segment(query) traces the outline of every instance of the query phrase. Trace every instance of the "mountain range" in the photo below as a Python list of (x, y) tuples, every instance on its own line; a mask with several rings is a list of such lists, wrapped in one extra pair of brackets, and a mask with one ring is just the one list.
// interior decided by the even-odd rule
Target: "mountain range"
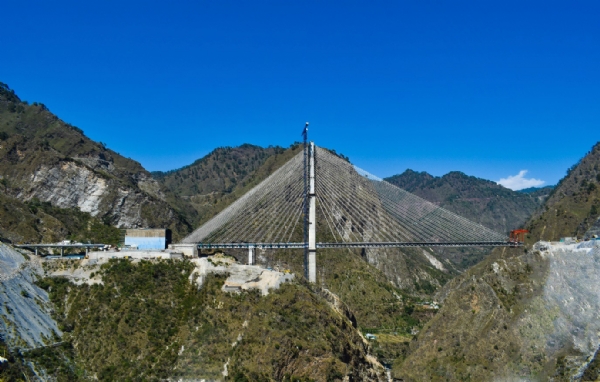
[[(10, 286), (22, 267), (0, 278), (3, 288), (14, 288), (4, 305), (22, 307), (35, 302), (27, 292), (42, 300), (58, 326), (63, 345), (52, 355), (44, 350), (26, 357), (16, 353), (13, 333), (0, 324), (0, 346), (11, 354), (9, 372), (33, 376), (26, 362), (57, 372), (46, 374), (48, 380), (196, 378), (246, 380), (384, 380), (379, 364), (393, 365), (393, 375), (402, 380), (491, 380), (497, 378), (522, 378), (533, 373), (540, 379), (570, 377), (577, 363), (583, 375), (595, 375), (595, 358), (566, 342), (556, 341), (542, 349), (542, 333), (550, 330), (552, 317), (543, 313), (544, 295), (555, 265), (549, 252), (533, 245), (540, 240), (556, 241), (565, 236), (589, 237), (600, 228), (600, 144), (595, 145), (556, 187), (512, 191), (493, 182), (454, 171), (440, 177), (408, 170), (385, 180), (429, 201), (503, 234), (520, 227), (529, 229), (525, 248), (485, 249), (320, 250), (318, 286), (298, 280), (265, 298), (247, 292), (235, 296), (222, 291), (224, 277), (211, 278), (199, 289), (192, 285), (194, 264), (112, 262), (90, 278), (101, 282), (76, 284), (55, 275), (77, 272), (78, 262), (38, 271), (38, 276), (24, 275), (17, 286)], [(121, 239), (121, 227), (170, 227), (176, 241), (227, 207), (298, 153), (302, 148), (297, 142), (286, 148), (249, 145), (218, 148), (190, 165), (169, 172), (148, 172), (139, 163), (87, 138), (82, 130), (60, 120), (42, 104), (24, 102), (6, 85), (0, 83), (0, 238), (5, 242), (51, 242), (67, 239), (117, 244)], [(292, 250), (258, 253), (259, 265), (303, 274), (302, 253)], [(6, 245), (1, 255), (13, 259), (24, 257)], [(525, 342), (522, 334), (530, 328), (539, 338)], [(17, 310), (5, 308), (5, 318), (17, 317)], [(368, 342), (361, 335), (374, 332), (378, 339)], [(562, 286), (569, 280), (557, 279), (553, 285)], [(441, 304), (439, 311), (432, 308), (434, 298)], [(239, 258), (245, 254), (232, 251), (227, 254)], [(567, 320), (558, 306), (556, 316)], [(591, 362), (580, 361), (585, 353)]]
[(600, 224), (600, 141), (576, 164), (569, 169), (567, 174), (552, 191), (541, 208), (527, 222), (526, 248), (497, 249), (488, 257), (448, 283), (437, 295), (444, 307), (427, 325), (411, 347), (410, 356), (404, 360), (398, 360), (394, 370), (396, 376), (407, 381), (434, 380), (492, 380), (496, 378), (511, 380), (598, 380), (600, 376), (596, 358), (599, 342), (594, 333), (596, 318), (585, 317), (585, 312), (597, 312), (598, 296), (597, 269), (600, 265), (600, 256), (593, 241), (582, 243), (584, 250), (554, 248), (549, 242), (557, 242), (563, 237), (589, 238)]
[[(220, 147), (190, 165), (172, 171), (148, 173), (138, 162), (125, 157), (86, 137), (81, 130), (62, 121), (41, 105), (22, 102), (5, 84), (0, 91), (0, 129), (3, 138), (0, 153), (2, 185), (0, 197), (6, 200), (0, 227), (0, 237), (16, 242), (37, 242), (70, 239), (117, 244), (121, 239), (118, 228), (157, 227), (171, 228), (175, 242), (218, 213), (269, 175), (301, 150), (300, 144), (295, 143), (288, 147), (263, 147), (247, 144), (237, 147)], [(455, 172), (439, 177), (409, 170), (386, 180), (432, 202), (495, 230), (506, 233), (512, 229), (519, 228), (540, 204), (545, 194), (526, 194), (513, 191), (486, 180)], [(435, 290), (453, 276), (460, 273), (486, 256), (489, 251), (485, 249), (450, 249), (438, 250), (384, 249), (364, 251), (361, 256), (381, 271), (397, 287), (414, 292)], [(297, 262), (287, 266), (299, 270), (302, 264)]]

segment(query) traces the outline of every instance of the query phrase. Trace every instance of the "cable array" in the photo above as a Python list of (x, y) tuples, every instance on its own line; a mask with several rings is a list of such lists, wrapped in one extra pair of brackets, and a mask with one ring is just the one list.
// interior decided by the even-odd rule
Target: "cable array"
[(353, 165), (325, 149), (318, 148), (316, 153), (317, 167), (317, 195), (323, 217), (327, 222), (333, 237), (342, 242), (428, 242), (437, 243), (446, 242), (450, 243), (471, 242), (498, 242), (507, 240), (505, 236), (464, 218), (391, 184)]
[(304, 192), (303, 181), (303, 154), (299, 153), (259, 184), (184, 239), (182, 243), (223, 243), (246, 242), (250, 243), (261, 242), (286, 242), (290, 240), (297, 224), (303, 215), (303, 197)]
[[(498, 242), (506, 241), (506, 237), (479, 224), (470, 221), (372, 175), (323, 148), (315, 147), (316, 175), (317, 219), (318, 224), (317, 241), (322, 242), (319, 237), (330, 236), (334, 243), (449, 243)], [(270, 176), (184, 239), (184, 243), (279, 243), (302, 242), (302, 236), (297, 234), (304, 216), (304, 196), (303, 153), (299, 153)]]

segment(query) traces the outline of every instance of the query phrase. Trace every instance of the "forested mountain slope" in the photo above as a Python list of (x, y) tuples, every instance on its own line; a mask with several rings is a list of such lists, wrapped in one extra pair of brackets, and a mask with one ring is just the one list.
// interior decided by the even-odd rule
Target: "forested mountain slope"
[[(404, 173), (387, 178), (387, 181), (470, 220), (476, 222), (507, 236), (510, 231), (522, 227), (540, 206), (551, 191), (551, 188), (539, 189), (531, 193), (524, 193), (511, 190), (491, 181), (466, 175), (461, 172), (453, 171), (441, 177), (436, 177), (424, 172), (417, 172), (407, 169)], [(482, 248), (468, 247), (466, 248), (455, 248), (433, 249), (434, 253), (447, 264), (450, 269), (461, 272), (481, 261), (491, 252), (491, 248)]]
[(526, 226), (530, 231), (525, 248), (497, 249), (486, 259), (448, 283), (438, 295), (443, 304), (442, 309), (427, 325), (412, 345), (407, 359), (397, 361), (394, 368), (395, 375), (407, 381), (430, 380), (471, 380), (486, 381), (523, 378), (536, 381), (598, 380), (598, 360), (591, 362), (600, 343), (597, 333), (595, 313), (599, 304), (597, 291), (599, 287), (598, 270), (600, 266), (600, 242), (590, 241), (568, 246), (541, 242), (532, 247), (537, 240), (558, 240), (561, 236), (582, 235), (598, 220), (600, 214), (597, 210), (600, 158), (600, 145), (596, 144), (582, 160), (571, 168), (546, 201), (539, 215), (532, 217)]
[(93, 217), (90, 213), (84, 212), (75, 207), (69, 208), (61, 208), (53, 206), (50, 202), (43, 202), (36, 198), (24, 202), (0, 192), (0, 238), (8, 242), (19, 243), (52, 243), (67, 239), (82, 242), (102, 243), (116, 245), (122, 241), (122, 232), (118, 228), (106, 223), (98, 217)]
[(531, 232), (528, 236), (528, 243), (532, 243), (538, 240), (558, 240), (562, 237), (569, 236), (576, 236), (583, 237), (588, 230), (595, 224), (600, 216), (600, 142), (597, 142), (592, 148), (579, 162), (575, 164), (567, 171), (567, 175), (561, 180), (548, 198), (542, 211), (538, 214), (526, 225)]
[(196, 195), (204, 195), (212, 193), (231, 192), (235, 186), (248, 180), (257, 169), (271, 156), (277, 153), (282, 153), (284, 149), (276, 147), (263, 148), (259, 146), (245, 144), (238, 147), (224, 147), (215, 149), (211, 153), (189, 165), (175, 170), (164, 172), (157, 171), (151, 173), (155, 178), (176, 194), (183, 197), (190, 197)]
[(62, 121), (42, 104), (23, 102), (6, 84), (0, 84), (0, 193), (24, 202), (36, 199), (64, 209), (76, 208), (100, 219), (107, 224), (119, 227), (167, 227), (172, 229), (176, 237), (189, 231), (191, 225), (167, 203), (159, 185), (138, 162), (124, 157), (85, 136), (81, 130)]
[(492, 181), (465, 175), (464, 173), (455, 171), (440, 177), (435, 177), (425, 172), (417, 172), (407, 169), (404, 173), (384, 179), (393, 184), (470, 220), (483, 225), (500, 233), (507, 233), (511, 230), (521, 227), (541, 204), (537, 194), (533, 195), (510, 190)]
[(196, 228), (223, 209), (263, 180), (292, 157), (301, 149), (300, 145), (295, 144), (286, 149), (279, 147), (272, 147), (264, 148), (248, 144), (237, 147), (230, 147), (218, 148), (192, 164), (179, 169), (166, 172), (152, 172), (153, 176), (162, 187), (167, 201), (185, 214), (188, 220)]

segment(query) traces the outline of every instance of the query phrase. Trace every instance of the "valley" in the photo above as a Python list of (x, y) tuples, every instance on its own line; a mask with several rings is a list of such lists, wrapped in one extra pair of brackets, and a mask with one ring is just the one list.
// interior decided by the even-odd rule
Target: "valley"
[[(593, 380), (599, 378), (596, 355), (598, 348), (598, 276), (600, 241), (594, 240), (600, 229), (600, 142), (595, 145), (556, 186), (517, 192), (489, 181), (454, 171), (440, 177), (410, 170), (384, 180), (418, 198), (420, 209), (464, 218), (502, 235), (522, 226), (528, 230), (523, 247), (322, 248), (318, 250), (315, 283), (306, 281), (303, 249), (255, 249), (255, 264), (248, 265), (248, 249), (201, 249), (198, 255), (174, 260), (148, 259), (48, 259), (12, 246), (21, 243), (50, 243), (64, 240), (121, 245), (124, 228), (169, 228), (176, 244), (246, 196), (251, 190), (302, 153), (303, 145), (296, 142), (288, 147), (244, 145), (216, 149), (188, 166), (168, 172), (148, 172), (139, 164), (86, 137), (82, 130), (63, 122), (42, 104), (26, 104), (4, 83), (0, 89), (0, 305), (0, 350), (7, 354), (0, 368), (0, 380), (140, 380), (323, 381), (520, 380)], [(378, 183), (363, 180), (347, 181), (325, 200), (354, 207), (317, 210), (316, 232), (319, 242), (334, 242), (337, 236), (376, 237), (375, 222), (388, 221), (392, 209), (374, 194)], [(325, 158), (343, 167), (348, 158), (318, 147), (317, 163)], [(290, 233), (291, 241), (302, 242), (302, 223)], [(275, 199), (260, 205), (267, 217)], [(577, 237), (579, 243), (560, 243), (563, 237)], [(266, 224), (279, 230), (280, 224), (273, 216)]]

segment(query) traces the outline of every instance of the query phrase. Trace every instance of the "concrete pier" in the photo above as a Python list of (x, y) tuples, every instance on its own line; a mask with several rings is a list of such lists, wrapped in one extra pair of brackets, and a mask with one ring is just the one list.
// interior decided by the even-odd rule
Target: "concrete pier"
[(248, 265), (254, 265), (255, 263), (255, 256), (254, 252), (255, 248), (251, 246), (249, 247), (248, 248)]
[(315, 160), (314, 156), (315, 150), (314, 142), (310, 142), (309, 149), (309, 178), (308, 201), (309, 208), (308, 241), (308, 258), (306, 262), (308, 266), (308, 280), (312, 283), (316, 283), (316, 209), (315, 178)]

